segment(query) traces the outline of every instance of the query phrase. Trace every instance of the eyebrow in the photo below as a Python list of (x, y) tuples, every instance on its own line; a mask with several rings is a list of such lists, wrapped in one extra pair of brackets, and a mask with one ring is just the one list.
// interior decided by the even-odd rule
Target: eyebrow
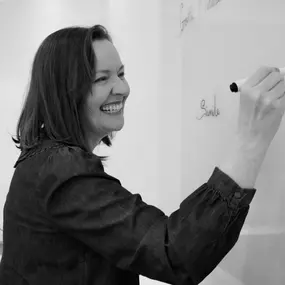
[[(109, 73), (112, 71), (107, 69), (106, 69), (104, 70), (99, 70), (95, 72), (97, 73)], [(125, 66), (123, 65), (121, 65), (118, 71), (122, 70), (122, 68), (123, 70)]]

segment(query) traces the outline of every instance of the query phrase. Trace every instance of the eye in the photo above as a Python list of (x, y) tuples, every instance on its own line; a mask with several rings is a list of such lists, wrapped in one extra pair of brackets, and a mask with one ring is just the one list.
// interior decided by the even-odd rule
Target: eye
[(122, 71), (119, 75), (119, 77), (124, 78), (125, 77), (125, 73), (123, 72)]
[(101, 77), (95, 80), (95, 83), (104, 82), (109, 79), (108, 78), (107, 76), (102, 76), (104, 77)]

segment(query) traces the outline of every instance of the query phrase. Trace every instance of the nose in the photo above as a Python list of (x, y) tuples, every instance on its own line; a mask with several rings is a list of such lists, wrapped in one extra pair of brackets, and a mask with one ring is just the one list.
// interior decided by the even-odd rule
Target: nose
[(128, 83), (126, 79), (123, 79), (119, 77), (117, 77), (116, 82), (115, 82), (112, 90), (112, 94), (118, 95), (122, 95), (122, 96), (126, 97), (128, 96), (130, 92), (130, 88)]

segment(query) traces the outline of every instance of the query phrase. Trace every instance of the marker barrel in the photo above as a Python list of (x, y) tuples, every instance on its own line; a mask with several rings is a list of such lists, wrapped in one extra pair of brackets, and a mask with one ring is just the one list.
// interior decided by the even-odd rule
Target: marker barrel
[[(234, 82), (230, 85), (230, 90), (233, 92), (239, 92), (240, 90), (240, 86), (242, 86), (248, 78), (243, 78), (245, 79), (241, 79)], [(281, 74), (285, 76), (285, 67), (281, 68), (279, 68)]]

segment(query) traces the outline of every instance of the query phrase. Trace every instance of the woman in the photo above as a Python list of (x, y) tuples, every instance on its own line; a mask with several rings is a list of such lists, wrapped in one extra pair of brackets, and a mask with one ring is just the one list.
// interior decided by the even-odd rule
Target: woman
[(255, 193), (254, 184), (266, 152), (278, 128), (284, 112), (284, 81), (277, 68), (264, 67), (255, 72), (242, 87), (237, 132), (231, 151), (207, 181), (181, 203), (180, 208), (168, 217), (159, 209), (143, 202), (140, 195), (131, 193), (121, 186), (120, 181), (104, 172), (102, 161), (106, 158), (96, 156), (91, 152), (101, 142), (111, 147), (112, 132), (119, 131), (124, 125), (124, 106), (130, 91), (124, 75), (124, 67), (107, 31), (104, 27), (97, 25), (90, 28), (73, 27), (60, 30), (47, 37), (40, 46), (35, 56), (28, 95), (18, 122), (16, 142), (21, 150), (4, 208), (4, 247), (0, 270), (1, 284), (60, 285), (139, 284), (139, 274), (170, 284), (199, 284), (219, 263), (235, 244), (248, 212), (250, 203)]

